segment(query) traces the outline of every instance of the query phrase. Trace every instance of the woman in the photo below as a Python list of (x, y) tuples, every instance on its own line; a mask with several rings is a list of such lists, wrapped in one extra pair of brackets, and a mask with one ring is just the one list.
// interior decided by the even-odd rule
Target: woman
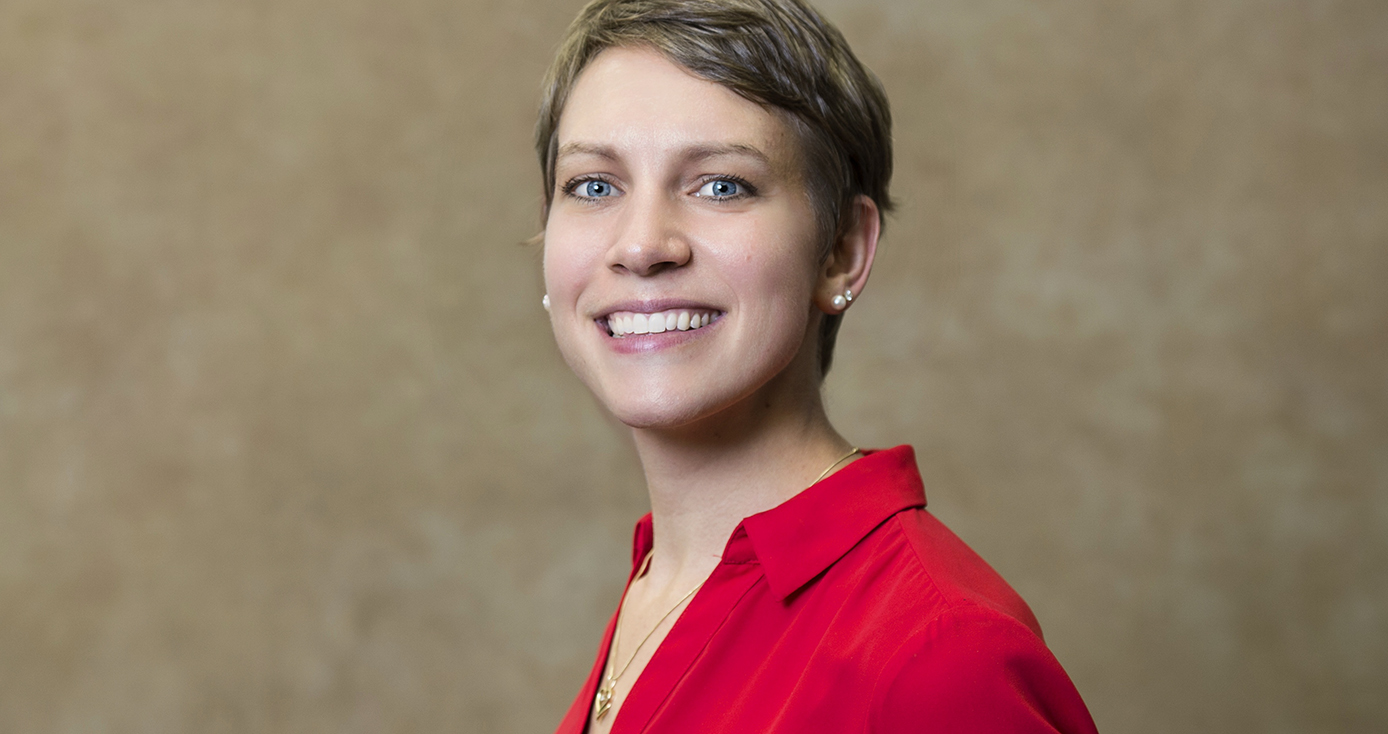
[(819, 395), (841, 317), (866, 287), (889, 199), (890, 121), (885, 95), (836, 30), (799, 0), (595, 0), (576, 19), (551, 69), (536, 138), (546, 184), (544, 247), (545, 302), (562, 355), (607, 409), (631, 429), (649, 488), (652, 512), (637, 525), (631, 577), (592, 673), (559, 732), (713, 732), (1094, 731), (1084, 704), (1047, 648), (1027, 606), (988, 566), (929, 514), (911, 448), (857, 450), (829, 424)]

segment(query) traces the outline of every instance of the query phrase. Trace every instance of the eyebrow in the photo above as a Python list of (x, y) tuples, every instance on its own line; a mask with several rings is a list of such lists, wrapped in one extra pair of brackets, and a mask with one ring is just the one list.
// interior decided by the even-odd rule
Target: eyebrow
[(739, 155), (755, 158), (767, 166), (771, 166), (771, 159), (765, 152), (753, 146), (744, 144), (727, 144), (725, 145), (716, 145), (696, 146), (687, 150), (685, 156), (689, 161), (700, 161), (710, 158), (731, 155)]
[(572, 142), (559, 147), (556, 156), (556, 161), (563, 158), (574, 155), (590, 155), (616, 161), (617, 155), (611, 147), (597, 144), (578, 142)]
[[(734, 143), (732, 144), (713, 144), (693, 146), (683, 151), (682, 157), (687, 161), (694, 162), (722, 156), (745, 156), (753, 158), (771, 168), (772, 162), (769, 156), (758, 148), (745, 144)], [(589, 155), (615, 161), (620, 158), (614, 148), (606, 145), (580, 142), (565, 143), (558, 149), (555, 161), (573, 155)]]

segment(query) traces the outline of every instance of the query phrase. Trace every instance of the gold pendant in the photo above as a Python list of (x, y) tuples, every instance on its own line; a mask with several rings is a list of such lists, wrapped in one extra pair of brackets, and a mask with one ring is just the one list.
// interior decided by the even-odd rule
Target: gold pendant
[(606, 681), (598, 690), (594, 700), (595, 712), (595, 719), (600, 721), (604, 718), (611, 706), (613, 698), (614, 691), (610, 681)]

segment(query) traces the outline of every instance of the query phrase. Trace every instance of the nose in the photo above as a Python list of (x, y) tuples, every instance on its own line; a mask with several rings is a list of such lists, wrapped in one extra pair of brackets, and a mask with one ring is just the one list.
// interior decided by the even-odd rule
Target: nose
[(645, 277), (683, 266), (689, 262), (692, 253), (681, 223), (677, 204), (660, 195), (633, 196), (628, 201), (622, 224), (607, 257), (608, 267)]

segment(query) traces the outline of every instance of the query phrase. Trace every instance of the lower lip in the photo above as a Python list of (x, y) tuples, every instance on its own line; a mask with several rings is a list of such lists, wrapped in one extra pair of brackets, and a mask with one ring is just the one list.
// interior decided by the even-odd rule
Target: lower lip
[(620, 337), (610, 336), (606, 328), (594, 321), (594, 324), (611, 349), (620, 354), (640, 354), (654, 352), (678, 346), (698, 338), (721, 322), (721, 318), (699, 328), (683, 331), (676, 330), (653, 334), (633, 334)]

